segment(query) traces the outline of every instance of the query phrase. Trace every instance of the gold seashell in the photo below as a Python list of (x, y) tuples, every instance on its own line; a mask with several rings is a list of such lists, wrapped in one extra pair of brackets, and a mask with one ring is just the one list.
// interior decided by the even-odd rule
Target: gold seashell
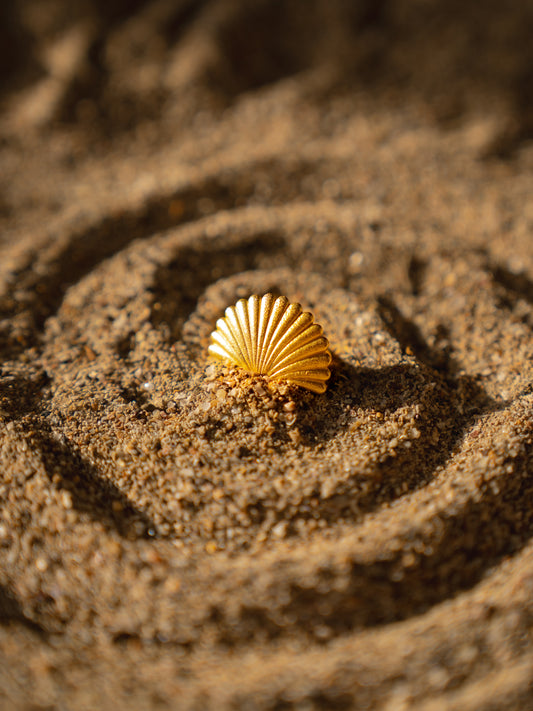
[(318, 393), (325, 392), (330, 374), (331, 355), (328, 341), (323, 335), (322, 327), (314, 322), (314, 316), (309, 312), (303, 312), (300, 303), (291, 303), (284, 295), (277, 298), (268, 293), (263, 296), (254, 295), (247, 299), (241, 299), (233, 306), (226, 308), (225, 317), (219, 319), (211, 336), (210, 355), (222, 361), (234, 363), (250, 373), (268, 376), (270, 380), (279, 381), (283, 380)]

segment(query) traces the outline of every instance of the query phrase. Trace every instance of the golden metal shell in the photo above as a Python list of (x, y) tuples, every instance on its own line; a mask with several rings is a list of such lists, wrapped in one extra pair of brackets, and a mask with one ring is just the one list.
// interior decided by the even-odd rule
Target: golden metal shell
[(225, 317), (219, 319), (211, 336), (210, 355), (220, 360), (238, 365), (251, 374), (262, 374), (275, 381), (283, 380), (318, 393), (326, 391), (326, 382), (330, 376), (329, 366), (331, 359), (328, 340), (323, 336), (322, 327), (314, 322), (314, 316), (309, 312), (303, 312), (300, 303), (291, 303), (284, 295), (277, 298), (269, 293), (262, 296), (254, 295), (247, 299), (241, 299), (233, 306), (226, 308)]

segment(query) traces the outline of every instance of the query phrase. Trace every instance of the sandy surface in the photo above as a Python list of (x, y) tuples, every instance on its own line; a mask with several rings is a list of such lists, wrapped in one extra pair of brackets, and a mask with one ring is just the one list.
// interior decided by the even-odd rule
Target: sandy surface
[[(9, 0), (0, 10), (0, 706), (7, 711), (162, 709), (241, 711), (381, 710), (458, 711), (533, 709), (533, 95), (532, 4), (427, 0), (342, 2), (338, 0), (99, 1)], [(314, 312), (330, 340), (335, 360), (329, 388), (322, 396), (249, 378), (209, 361), (206, 350), (213, 323), (238, 297), (269, 291), (285, 294)]]

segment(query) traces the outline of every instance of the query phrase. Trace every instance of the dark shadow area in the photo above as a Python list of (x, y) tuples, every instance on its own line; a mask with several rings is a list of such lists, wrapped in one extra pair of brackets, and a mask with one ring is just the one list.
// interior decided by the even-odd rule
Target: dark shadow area
[[(523, 143), (533, 141), (533, 84), (532, 51), (530, 46), (529, 51), (529, 64), (518, 70), (513, 78), (510, 88), (512, 115), (503, 129), (486, 148), (482, 157), (488, 159), (510, 160)], [(533, 25), (533, 11), (531, 11), (530, 29)]]
[(18, 373), (14, 373), (0, 365), (0, 407), (5, 417), (11, 420), (19, 419), (28, 414), (34, 414), (41, 397), (42, 390), (50, 381), (44, 370), (36, 369), (22, 377)]
[[(390, 295), (382, 295), (377, 298), (378, 312), (388, 332), (399, 344), (403, 352), (413, 355), (422, 363), (429, 368), (436, 371), (445, 377), (449, 374), (453, 374), (454, 368), (448, 347), (429, 347), (418, 326), (401, 312)], [(446, 328), (441, 326), (441, 341), (446, 344), (448, 335)]]
[[(182, 249), (171, 263), (161, 266), (154, 275), (153, 300), (151, 319), (154, 328), (160, 328), (163, 323), (168, 332), (168, 343), (173, 343), (182, 337), (182, 329), (184, 324), (197, 307), (198, 301), (208, 286), (220, 279), (244, 272), (261, 268), (267, 258), (277, 258), (279, 263), (287, 263), (285, 238), (275, 230), (244, 237), (233, 245), (200, 242), (195, 246)], [(192, 350), (196, 350), (197, 344), (189, 338), (186, 342)]]
[(155, 524), (146, 513), (135, 507), (116, 485), (101, 476), (96, 468), (88, 461), (68, 442), (60, 442), (42, 427), (30, 440), (40, 454), (50, 479), (59, 473), (60, 481), (57, 486), (71, 494), (73, 508), (81, 513), (86, 514), (106, 527), (117, 531), (121, 536), (131, 539), (156, 536), (157, 529)]
[(100, 140), (105, 140), (134, 129), (139, 122), (158, 119), (169, 94), (169, 88), (160, 85), (145, 94), (116, 80), (117, 74), (127, 70), (131, 63), (139, 63), (143, 58), (150, 62), (154, 60), (150, 50), (156, 48), (157, 54), (164, 54), (161, 44), (168, 50), (178, 42), (206, 5), (206, 0), (186, 0), (156, 4), (147, 0), (123, 1), (107, 3), (103, 0), (95, 0), (90, 16), (96, 27), (82, 69), (69, 85), (56, 112), (56, 120), (63, 123), (80, 123), (90, 132), (97, 132)]
[(21, 625), (30, 631), (44, 638), (45, 633), (42, 627), (33, 621), (24, 614), (18, 601), (5, 586), (0, 585), (0, 625), (5, 626), (11, 624), (16, 624)]
[(408, 265), (407, 274), (411, 287), (412, 294), (415, 296), (419, 295), (422, 289), (424, 279), (427, 268), (427, 260), (417, 258), (416, 256), (412, 256)]
[(96, 12), (96, 15), (101, 18), (102, 23), (106, 28), (111, 29), (118, 23), (127, 19), (139, 11), (144, 7), (149, 4), (150, 0), (91, 0), (91, 4)]
[(478, 378), (460, 373), (461, 369), (454, 359), (450, 343), (449, 331), (445, 325), (441, 324), (438, 329), (438, 337), (434, 346), (429, 345), (417, 324), (402, 313), (390, 295), (378, 296), (378, 312), (388, 332), (399, 344), (403, 352), (414, 355), (426, 369), (438, 379), (447, 393), (448, 405), (454, 413), (449, 453), (468, 431), (475, 419), (484, 414), (498, 411), (503, 406), (487, 395)]
[(1, 0), (0, 5), (0, 94), (21, 88), (40, 78), (45, 73), (36, 55), (35, 48), (32, 38), (23, 25), (20, 15), (20, 3), (15, 0)]
[[(500, 306), (512, 312), (518, 301), (524, 300), (531, 306), (533, 306), (533, 281), (524, 273), (513, 273), (508, 269), (500, 265), (487, 266), (487, 268), (495, 282), (501, 289), (496, 290), (500, 300)], [(529, 312), (519, 317), (533, 329), (533, 315)]]
[(242, 2), (237, 10), (229, 13), (221, 20), (213, 36), (219, 51), (219, 63), (211, 68), (211, 85), (214, 91), (224, 90), (231, 97), (275, 82), (309, 68), (313, 63), (314, 54), (321, 45), (317, 13), (317, 3), (312, 0), (307, 2), (285, 2), (281, 0), (258, 0), (253, 3)]
[(0, 408), (10, 419), (22, 421), (28, 434), (25, 438), (29, 446), (40, 454), (47, 474), (55, 486), (70, 493), (73, 508), (128, 538), (150, 537), (155, 536), (157, 531), (154, 523), (145, 513), (134, 506), (118, 487), (111, 482), (101, 477), (97, 469), (78, 452), (73, 445), (65, 439), (61, 441), (53, 435), (47, 422), (40, 416), (42, 391), (48, 380), (44, 373), (38, 373), (33, 381), (18, 376), (0, 377)]
[(533, 305), (533, 281), (524, 273), (515, 273), (499, 265), (490, 269), (494, 280), (518, 298), (523, 298)]

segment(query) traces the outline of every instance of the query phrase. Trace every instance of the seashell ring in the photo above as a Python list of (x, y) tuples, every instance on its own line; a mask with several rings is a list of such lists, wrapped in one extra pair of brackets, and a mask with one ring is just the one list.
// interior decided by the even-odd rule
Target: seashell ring
[(299, 303), (291, 303), (284, 295), (277, 298), (272, 294), (268, 293), (263, 296), (254, 295), (247, 299), (241, 299), (233, 306), (227, 308), (224, 317), (216, 321), (216, 328), (211, 335), (210, 355), (225, 362), (236, 364), (252, 375), (264, 375), (274, 381), (284, 381), (318, 393), (325, 392), (330, 374), (331, 355), (328, 341), (323, 335), (322, 327), (314, 322), (314, 316), (309, 312), (304, 312)]

